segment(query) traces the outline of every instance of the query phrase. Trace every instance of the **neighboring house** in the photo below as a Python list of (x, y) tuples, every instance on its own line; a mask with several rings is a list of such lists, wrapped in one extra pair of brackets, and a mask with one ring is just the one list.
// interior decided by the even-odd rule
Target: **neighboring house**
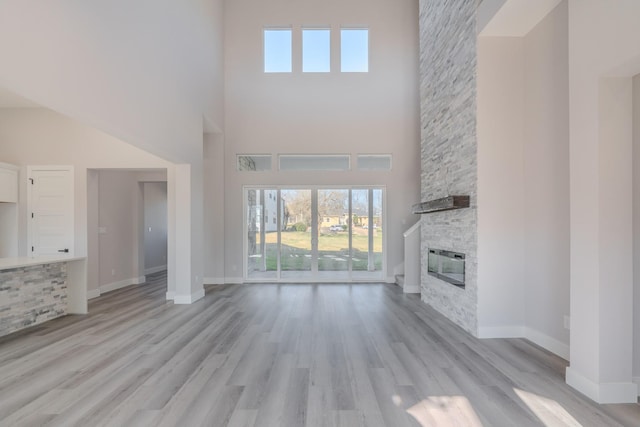
[[(264, 209), (264, 216), (265, 232), (274, 232), (278, 230), (277, 219), (277, 194), (274, 192), (265, 192)], [(257, 212), (256, 219), (256, 230), (260, 232), (261, 228), (260, 216), (261, 214), (261, 206), (257, 204), (256, 208)], [(281, 198), (281, 221), (284, 228), (287, 224), (284, 223), (285, 217), (285, 211), (286, 201)]]

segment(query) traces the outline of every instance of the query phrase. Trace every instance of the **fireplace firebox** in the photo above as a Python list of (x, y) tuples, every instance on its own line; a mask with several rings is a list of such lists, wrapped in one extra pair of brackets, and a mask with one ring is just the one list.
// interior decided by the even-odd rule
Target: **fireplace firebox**
[(465, 254), (445, 250), (435, 249), (429, 249), (428, 258), (428, 274), (459, 287), (465, 288)]

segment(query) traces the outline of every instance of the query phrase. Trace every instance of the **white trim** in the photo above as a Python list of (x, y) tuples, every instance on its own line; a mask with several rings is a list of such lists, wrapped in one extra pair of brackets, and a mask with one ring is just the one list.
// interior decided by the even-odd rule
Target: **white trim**
[(415, 232), (421, 229), (421, 220), (418, 220), (418, 221), (403, 233), (403, 237), (407, 238), (408, 237)]
[(173, 299), (174, 300), (174, 304), (192, 304), (192, 303), (197, 301), (205, 296), (205, 292), (204, 289), (200, 289), (200, 290), (194, 293), (187, 295), (175, 295)]
[(530, 341), (566, 360), (569, 361), (570, 353), (570, 349), (569, 345), (539, 331), (525, 326), (524, 329), (524, 337)]
[(224, 283), (227, 284), (242, 284), (244, 283), (244, 279), (241, 277), (225, 277), (224, 279)]
[(396, 282), (395, 276), (389, 276), (385, 278), (385, 283), (391, 284), (395, 284)]
[(157, 273), (168, 269), (166, 263), (165, 265), (155, 266), (157, 267), (146, 268), (144, 272), (145, 275)]
[(497, 338), (524, 338), (524, 327), (520, 326), (499, 326), (495, 327), (478, 327), (478, 338), (482, 339)]
[(534, 343), (548, 351), (568, 361), (569, 359), (569, 345), (566, 344), (554, 338), (535, 329), (524, 326), (504, 326), (502, 327), (480, 327), (478, 337), (482, 339), (493, 338), (524, 338)]
[(142, 284), (146, 282), (146, 276), (141, 276), (139, 277), (130, 279), (132, 280), (132, 284)]
[(97, 289), (93, 289), (87, 290), (87, 300), (88, 300), (99, 297), (101, 294), (101, 292), (99, 288)]
[(173, 301), (175, 297), (175, 291), (167, 291), (166, 294), (166, 300), (171, 301)]
[(633, 377), (632, 380), (637, 386), (638, 393), (638, 397), (640, 397), (640, 376), (636, 377)]
[(203, 280), (203, 284), (210, 285), (218, 285), (225, 284), (225, 278), (223, 277), (204, 277)]
[(566, 383), (578, 391), (596, 402), (601, 404), (624, 403), (637, 403), (638, 393), (638, 385), (632, 382), (624, 383), (596, 383), (585, 377), (569, 366), (566, 369)]
[(128, 286), (142, 284), (140, 283), (145, 283), (145, 276), (139, 276), (141, 277), (136, 277), (123, 280), (102, 285), (99, 288), (99, 295), (115, 290), (123, 288)]
[(420, 285), (416, 285), (412, 286), (407, 285), (405, 281), (405, 283), (402, 289), (403, 289), (403, 293), (418, 294), (422, 293), (421, 292)]

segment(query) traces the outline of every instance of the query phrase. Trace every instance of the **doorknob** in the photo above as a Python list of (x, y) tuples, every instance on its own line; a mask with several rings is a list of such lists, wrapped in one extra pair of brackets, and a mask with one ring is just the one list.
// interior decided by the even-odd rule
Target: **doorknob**
[(67, 248), (63, 249), (57, 251), (59, 252), (64, 253), (69, 253), (69, 249)]

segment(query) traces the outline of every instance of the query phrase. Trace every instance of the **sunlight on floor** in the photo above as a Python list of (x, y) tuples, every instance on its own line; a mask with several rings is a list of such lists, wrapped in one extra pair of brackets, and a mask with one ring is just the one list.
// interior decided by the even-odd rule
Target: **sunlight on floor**
[[(425, 399), (408, 409), (407, 412), (414, 417), (419, 424), (424, 427), (449, 426), (458, 426), (482, 427), (481, 423), (467, 398), (463, 396), (433, 396)], [(400, 400), (397, 395), (392, 398), (397, 405)]]
[(528, 392), (514, 388), (514, 391), (518, 396), (540, 420), (545, 426), (555, 426), (559, 425), (566, 426), (575, 426), (579, 427), (582, 425), (577, 421), (556, 401)]

